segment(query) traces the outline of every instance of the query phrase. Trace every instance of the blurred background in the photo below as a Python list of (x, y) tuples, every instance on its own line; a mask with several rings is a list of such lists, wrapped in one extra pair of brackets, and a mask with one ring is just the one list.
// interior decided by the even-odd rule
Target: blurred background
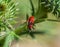
[[(25, 35), (21, 36), (22, 40), (15, 42), (14, 40), (14, 44), (13, 42), (12, 47), (60, 47), (60, 22), (52, 21), (45, 21), (43, 22), (37, 23), (35, 27), (35, 30), (41, 30), (45, 31), (45, 34), (43, 34), (35, 35), (35, 39), (32, 39), (29, 35)], [(28, 15), (30, 16), (32, 12), (31, 10), (31, 6), (29, 0), (15, 0), (15, 2), (19, 3), (17, 7), (19, 8), (19, 12), (18, 17), (20, 18), (17, 19), (18, 23), (14, 26), (19, 26), (19, 24), (23, 24), (21, 23), (25, 22), (26, 18), (26, 14), (30, 14)], [(38, 0), (32, 0), (34, 6), (35, 12), (37, 11), (38, 7)], [(48, 18), (46, 19), (56, 19), (56, 18), (53, 14), (49, 13), (47, 14), (48, 16), (47, 15)], [(40, 12), (39, 15), (41, 14)]]
[[(38, 9), (39, 4), (38, 4), (39, 3), (39, 0), (32, 0), (33, 6), (34, 6), (34, 9), (36, 14), (35, 15), (37, 20), (40, 17), (42, 20), (44, 17), (43, 16), (45, 16), (46, 13), (45, 21), (42, 22), (39, 22), (35, 24), (35, 30), (44, 32), (44, 34), (36, 34), (34, 35), (35, 36), (35, 38), (33, 38), (29, 34), (25, 34), (25, 35), (20, 36), (20, 40), (17, 41), (17, 40), (13, 40), (12, 43), (10, 47), (60, 47), (60, 22), (58, 20), (60, 20), (60, 19), (56, 18), (56, 16), (50, 12), (48, 12), (45, 10), (41, 8), (40, 9)], [(14, 2), (18, 5), (16, 7), (17, 8), (17, 14), (15, 16), (16, 16), (16, 19), (14, 19), (16, 22), (14, 25), (12, 25), (15, 29), (17, 28), (26, 21), (26, 16), (28, 14), (28, 16), (31, 16), (33, 11), (32, 10), (31, 4), (29, 0), (11, 0)], [(52, 21), (50, 21), (46, 19), (52, 19)], [(57, 20), (57, 21), (53, 21), (53, 20)], [(37, 12), (39, 10), (39, 12)], [(40, 11), (40, 10), (42, 10)], [(24, 29), (24, 28), (23, 29)]]

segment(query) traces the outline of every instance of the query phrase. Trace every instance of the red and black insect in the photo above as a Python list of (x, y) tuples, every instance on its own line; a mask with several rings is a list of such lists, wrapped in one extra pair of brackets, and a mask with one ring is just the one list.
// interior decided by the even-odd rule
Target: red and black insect
[(34, 21), (35, 21), (34, 12), (35, 14), (34, 7), (32, 1), (33, 0), (30, 0), (31, 5), (32, 9), (32, 17), (31, 15), (28, 19), (28, 28), (29, 30), (33, 29)]
[(29, 30), (33, 29), (34, 22), (35, 20), (34, 16), (32, 16), (28, 18), (28, 28)]

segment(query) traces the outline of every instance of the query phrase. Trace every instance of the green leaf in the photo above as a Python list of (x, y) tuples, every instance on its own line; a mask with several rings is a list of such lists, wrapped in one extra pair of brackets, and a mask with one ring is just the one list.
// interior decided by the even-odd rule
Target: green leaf
[(11, 0), (5, 0), (5, 2), (9, 3)]
[(12, 40), (13, 42), (14, 36), (14, 35), (12, 31), (6, 36), (5, 42), (3, 46), (4, 47), (9, 47), (9, 45), (11, 45)]
[(7, 28), (6, 29), (6, 34), (7, 34), (5, 38), (5, 41), (3, 47), (9, 47), (10, 46), (12, 41), (14, 40), (14, 36), (13, 31)]

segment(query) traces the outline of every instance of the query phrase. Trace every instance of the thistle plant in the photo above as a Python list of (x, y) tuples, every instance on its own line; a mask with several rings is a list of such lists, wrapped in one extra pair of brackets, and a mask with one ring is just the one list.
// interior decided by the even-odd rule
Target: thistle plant
[(8, 46), (13, 39), (14, 37), (13, 38), (14, 34), (13, 36), (14, 33), (10, 33), (13, 32), (14, 29), (12, 25), (15, 24), (16, 21), (14, 20), (16, 17), (16, 11), (17, 7), (16, 9), (16, 3), (15, 3), (11, 0), (0, 0), (0, 41), (6, 37), (5, 42), (3, 42), (3, 44), (2, 43), (1, 41), (0, 44), (1, 45), (3, 45), (4, 43), (4, 47), (8, 47)]
[(43, 8), (44, 6), (45, 10), (46, 8), (47, 14), (48, 12), (54, 14), (58, 19), (60, 16), (60, 0), (41, 0), (41, 3), (40, 3)]
[[(16, 10), (15, 3), (10, 0), (1, 0), (0, 3), (0, 31), (6, 31), (6, 27), (7, 29), (9, 24), (12, 25), (12, 22), (15, 20), (13, 20), (15, 17), (16, 12), (15, 14)], [(11, 27), (10, 26), (10, 28), (11, 28)]]

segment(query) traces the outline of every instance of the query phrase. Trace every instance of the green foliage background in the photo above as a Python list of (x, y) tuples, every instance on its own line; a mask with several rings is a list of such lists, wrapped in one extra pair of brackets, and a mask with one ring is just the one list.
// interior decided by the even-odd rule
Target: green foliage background
[[(5, 17), (7, 21), (7, 18), (9, 18), (10, 19), (10, 16), (14, 16), (12, 17), (13, 19), (8, 22), (5, 23), (5, 24), (3, 24), (3, 27), (6, 29), (3, 31), (7, 33), (4, 36), (3, 35), (0, 37), (0, 43), (1, 43), (0, 45), (3, 45), (3, 47), (9, 47), (9, 45), (14, 40), (14, 37), (16, 39), (16, 38), (19, 38), (20, 39), (20, 37), (24, 38), (23, 37), (25, 38), (26, 37), (26, 35), (23, 35), (23, 36), (18, 36), (18, 33), (20, 33), (21, 31), (25, 32), (25, 31), (27, 31), (27, 28), (26, 28), (27, 24), (26, 23), (24, 23), (26, 21), (26, 16), (27, 14), (30, 16), (31, 16), (31, 13), (34, 12), (32, 11), (32, 8), (29, 0), (12, 0), (16, 4), (17, 3), (17, 5), (14, 8), (11, 9), (14, 9), (13, 13), (14, 12), (14, 14), (10, 15), (11, 13), (9, 13), (7, 14), (7, 12), (3, 12), (2, 15), (0, 15), (0, 17), (3, 16), (3, 18), (0, 18), (0, 21), (3, 21), (3, 22), (0, 22), (0, 24), (4, 23), (5, 21), (3, 21)], [(41, 34), (38, 35), (35, 35), (37, 40), (39, 39), (39, 42), (40, 40), (49, 40), (52, 38), (58, 33), (55, 31), (59, 23), (59, 22), (54, 21), (52, 22), (52, 21), (49, 21), (47, 19), (57, 20), (58, 21), (59, 19), (57, 20), (57, 18), (52, 13), (47, 13), (44, 8), (38, 8), (39, 5), (38, 2), (39, 2), (39, 0), (32, 0), (33, 3), (34, 9), (35, 10), (35, 17), (37, 20), (36, 20), (37, 24), (35, 24), (36, 26), (35, 26), (35, 29), (36, 31), (42, 31), (45, 32), (45, 34), (42, 34), (42, 35), (45, 35), (41, 37)], [(10, 3), (8, 1), (11, 1), (11, 0), (5, 0), (5, 1), (7, 1), (7, 4)], [(12, 7), (7, 5), (7, 6), (6, 6), (8, 10), (9, 7)], [(45, 20), (46, 21), (40, 22), (41, 20)], [(4, 43), (1, 43), (2, 41), (1, 40), (4, 40)], [(3, 15), (6, 14), (6, 17)], [(43, 17), (46, 16), (46, 18)], [(0, 28), (3, 28), (0, 26)], [(4, 2), (4, 0), (2, 0)], [(12, 4), (12, 5), (14, 5)], [(17, 8), (15, 9), (15, 8)], [(40, 10), (38, 11), (38, 10)], [(5, 25), (5, 24), (7, 24)], [(17, 29), (15, 30), (15, 29)], [(4, 37), (6, 37), (4, 38)], [(1, 2), (0, 2), (1, 3)], [(8, 7), (7, 7), (8, 6)], [(17, 11), (16, 10), (17, 10)], [(1, 11), (0, 11), (1, 12)], [(8, 11), (9, 12), (9, 11)], [(15, 12), (16, 11), (16, 12)], [(40, 19), (39, 19), (40, 18)], [(22, 25), (21, 25), (22, 24)], [(6, 25), (7, 25), (7, 26)], [(28, 36), (28, 35), (27, 35)], [(5, 40), (4, 39), (5, 39)]]

